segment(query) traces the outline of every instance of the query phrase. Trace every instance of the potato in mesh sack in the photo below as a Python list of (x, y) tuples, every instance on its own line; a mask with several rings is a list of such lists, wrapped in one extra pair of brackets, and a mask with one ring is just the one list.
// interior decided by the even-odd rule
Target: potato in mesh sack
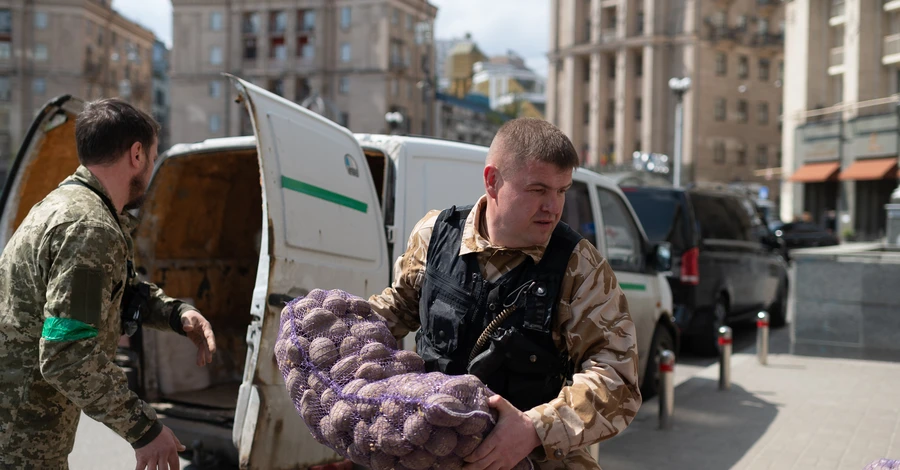
[[(295, 407), (317, 441), (358, 464), (376, 470), (460, 469), (464, 465), (463, 458), (470, 455), (496, 424), (496, 413), (487, 406), (487, 399), (493, 393), (476, 377), (471, 375), (451, 376), (437, 372), (425, 373), (423, 360), (414, 352), (400, 349), (382, 317), (372, 312), (367, 301), (340, 290), (327, 291), (316, 289), (304, 297), (294, 299), (282, 310), (279, 336), (275, 348), (277, 362)], [(516, 470), (534, 468), (527, 458), (517, 465)]]

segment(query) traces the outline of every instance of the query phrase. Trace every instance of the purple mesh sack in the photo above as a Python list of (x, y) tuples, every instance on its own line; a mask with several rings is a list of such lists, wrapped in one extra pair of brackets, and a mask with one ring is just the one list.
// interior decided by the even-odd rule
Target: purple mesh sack
[[(340, 290), (325, 291), (317, 289), (288, 303), (281, 313), (280, 332), (275, 347), (276, 359), (294, 406), (317, 441), (358, 464), (376, 470), (460, 469), (464, 465), (463, 458), (470, 455), (496, 424), (496, 413), (487, 406), (487, 398), (493, 394), (477, 377), (470, 375), (452, 376), (437, 372), (425, 373), (423, 360), (415, 352), (399, 349), (383, 318), (372, 312), (367, 301)], [(532, 469), (532, 463), (526, 457), (515, 469)]]

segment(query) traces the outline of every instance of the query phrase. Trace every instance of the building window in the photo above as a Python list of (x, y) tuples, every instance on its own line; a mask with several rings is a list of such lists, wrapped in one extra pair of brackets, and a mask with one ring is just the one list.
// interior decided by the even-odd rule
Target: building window
[(217, 114), (212, 114), (209, 118), (209, 131), (212, 133), (218, 133), (220, 129), (220, 116)]
[(608, 62), (609, 78), (614, 79), (616, 76), (617, 61), (615, 55), (614, 55), (609, 58)]
[(399, 25), (400, 21), (400, 12), (398, 9), (394, 8), (393, 10), (392, 8), (392, 13), (391, 24), (394, 25)]
[(780, 148), (776, 153), (776, 159), (775, 166), (777, 167), (781, 167), (782, 165), (782, 152)]
[(221, 95), (221, 90), (222, 84), (218, 81), (209, 81), (209, 87), (208, 92), (210, 97), (215, 98), (219, 98)]
[(636, 16), (636, 22), (637, 20), (636, 29), (636, 34), (639, 35), (643, 35), (645, 27), (644, 29), (645, 16), (643, 11), (640, 11)]
[(215, 65), (221, 65), (223, 60), (222, 49), (220, 46), (212, 46), (210, 49), (209, 58), (210, 64)]
[(413, 29), (413, 23), (414, 23), (412, 15), (407, 13), (406, 18), (406, 30), (408, 31), (412, 31)]
[(399, 93), (399, 81), (396, 77), (391, 80), (391, 95), (396, 97)]
[(36, 12), (34, 18), (34, 28), (41, 30), (46, 29), (48, 25), (48, 16), (46, 12)]
[(590, 103), (583, 103), (583, 124), (587, 125), (588, 124), (590, 123)]
[(258, 34), (260, 30), (260, 15), (256, 12), (251, 13), (245, 13), (243, 16), (242, 27), (243, 33), (248, 34)]
[(762, 81), (769, 81), (770, 63), (769, 59), (759, 59), (759, 79)]
[(768, 165), (768, 150), (766, 145), (759, 145), (757, 148), (757, 168), (766, 168)]
[(44, 78), (34, 78), (32, 83), (33, 87), (33, 93), (36, 95), (41, 96), (45, 94), (46, 90), (46, 82)]
[(10, 81), (9, 77), (4, 76), (0, 76), (0, 101), (6, 102), (10, 101), (11, 97)]
[(746, 100), (739, 100), (737, 110), (738, 117), (738, 121), (745, 124), (748, 120), (748, 106)]
[(727, 102), (725, 98), (716, 98), (715, 102), (714, 115), (716, 121), (725, 121), (727, 113)]
[(340, 115), (340, 120), (339, 124), (344, 127), (349, 128), (349, 113), (347, 112), (341, 112)]
[(716, 76), (723, 76), (727, 75), (727, 54), (723, 52), (718, 52), (716, 58)]
[(351, 45), (348, 43), (342, 43), (340, 51), (340, 58), (342, 62), (350, 62), (351, 58)]
[(302, 10), (298, 12), (298, 25), (300, 25), (299, 30), (309, 32), (315, 30), (316, 16), (316, 12), (313, 10)]
[(642, 54), (638, 54), (636, 55), (635, 66), (635, 73), (636, 77), (642, 77), (643, 75), (643, 56)]
[(767, 125), (769, 122), (769, 111), (767, 102), (760, 102), (758, 105), (758, 124), (763, 125)]
[(778, 66), (778, 80), (779, 80), (783, 81), (784, 77), (784, 63), (783, 61), (779, 61)]
[(339, 92), (342, 94), (348, 94), (349, 92), (349, 77), (345, 76), (341, 76), (339, 80)]
[(605, 129), (613, 129), (615, 121), (615, 100), (611, 99), (608, 101), (607, 112), (605, 119)]
[(48, 58), (48, 50), (46, 45), (42, 44), (36, 44), (34, 51), (34, 59), (37, 61), (46, 61)]
[(746, 165), (747, 157), (747, 152), (745, 147), (741, 146), (741, 147), (737, 149), (737, 164), (740, 166), (744, 166)]
[(738, 15), (736, 23), (736, 27), (740, 30), (746, 30), (747, 24), (747, 16), (745, 15)]
[(639, 97), (635, 99), (635, 109), (634, 114), (635, 116), (635, 120), (640, 121), (642, 118), (642, 99)]
[(346, 6), (341, 8), (341, 17), (340, 24), (342, 29), (348, 29), (351, 24), (351, 7)]
[(315, 46), (314, 37), (305, 34), (298, 36), (297, 44), (297, 52), (298, 56), (307, 59), (313, 59), (315, 56)]
[(748, 56), (742, 55), (739, 57), (738, 72), (738, 77), (744, 79), (749, 76), (749, 61)]
[(270, 13), (270, 32), (276, 34), (285, 32), (286, 28), (287, 16), (286, 12), (282, 11), (274, 11)]
[(209, 19), (210, 20), (209, 25), (211, 31), (221, 31), (223, 28), (223, 16), (221, 12), (211, 12)]
[(298, 78), (295, 84), (295, 101), (299, 103), (303, 101), (308, 98), (311, 92), (311, 89), (307, 78), (303, 77)]
[(244, 39), (244, 59), (256, 59), (257, 55), (257, 51), (256, 38), (252, 37), (248, 37)]
[(5, 41), (0, 41), (0, 59), (7, 59), (11, 58), (11, 42), (3, 40)]
[(12, 32), (12, 25), (11, 10), (7, 9), (2, 9), (0, 12), (0, 35), (10, 35)]
[[(165, 106), (165, 95), (163, 91), (158, 89), (155, 92), (155, 104), (158, 106)], [(162, 122), (162, 120), (158, 119), (156, 119), (160, 122)]]
[(714, 163), (724, 164), (726, 160), (726, 154), (725, 143), (721, 141), (716, 141), (714, 145)]

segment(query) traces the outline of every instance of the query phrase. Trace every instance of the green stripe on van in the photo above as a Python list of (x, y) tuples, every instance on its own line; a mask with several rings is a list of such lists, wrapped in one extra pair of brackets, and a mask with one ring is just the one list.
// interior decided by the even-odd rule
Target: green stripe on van
[(620, 283), (620, 285), (621, 289), (626, 290), (644, 291), (646, 290), (646, 286), (642, 284), (622, 283)]
[(291, 190), (340, 205), (365, 213), (367, 212), (367, 203), (306, 183), (291, 178), (283, 175), (281, 182), (283, 188)]

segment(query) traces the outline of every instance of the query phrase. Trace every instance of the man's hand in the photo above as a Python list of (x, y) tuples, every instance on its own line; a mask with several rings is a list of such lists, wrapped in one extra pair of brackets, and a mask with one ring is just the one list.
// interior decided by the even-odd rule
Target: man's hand
[(216, 351), (215, 338), (210, 323), (200, 313), (195, 310), (189, 310), (181, 316), (182, 327), (188, 338), (198, 347), (197, 358), (197, 363), (200, 367), (212, 362), (212, 356)]
[(171, 430), (167, 427), (163, 425), (163, 430), (155, 439), (145, 446), (135, 450), (135, 454), (137, 462), (136, 470), (176, 470), (180, 469), (180, 465), (179, 458), (177, 453), (185, 450), (185, 446), (183, 446)]
[(510, 470), (531, 453), (534, 448), (541, 444), (531, 419), (499, 395), (492, 395), (488, 401), (489, 406), (497, 410), (499, 415), (497, 424), (484, 441), (476, 448), (474, 452), (464, 459), (468, 463), (462, 470)]

